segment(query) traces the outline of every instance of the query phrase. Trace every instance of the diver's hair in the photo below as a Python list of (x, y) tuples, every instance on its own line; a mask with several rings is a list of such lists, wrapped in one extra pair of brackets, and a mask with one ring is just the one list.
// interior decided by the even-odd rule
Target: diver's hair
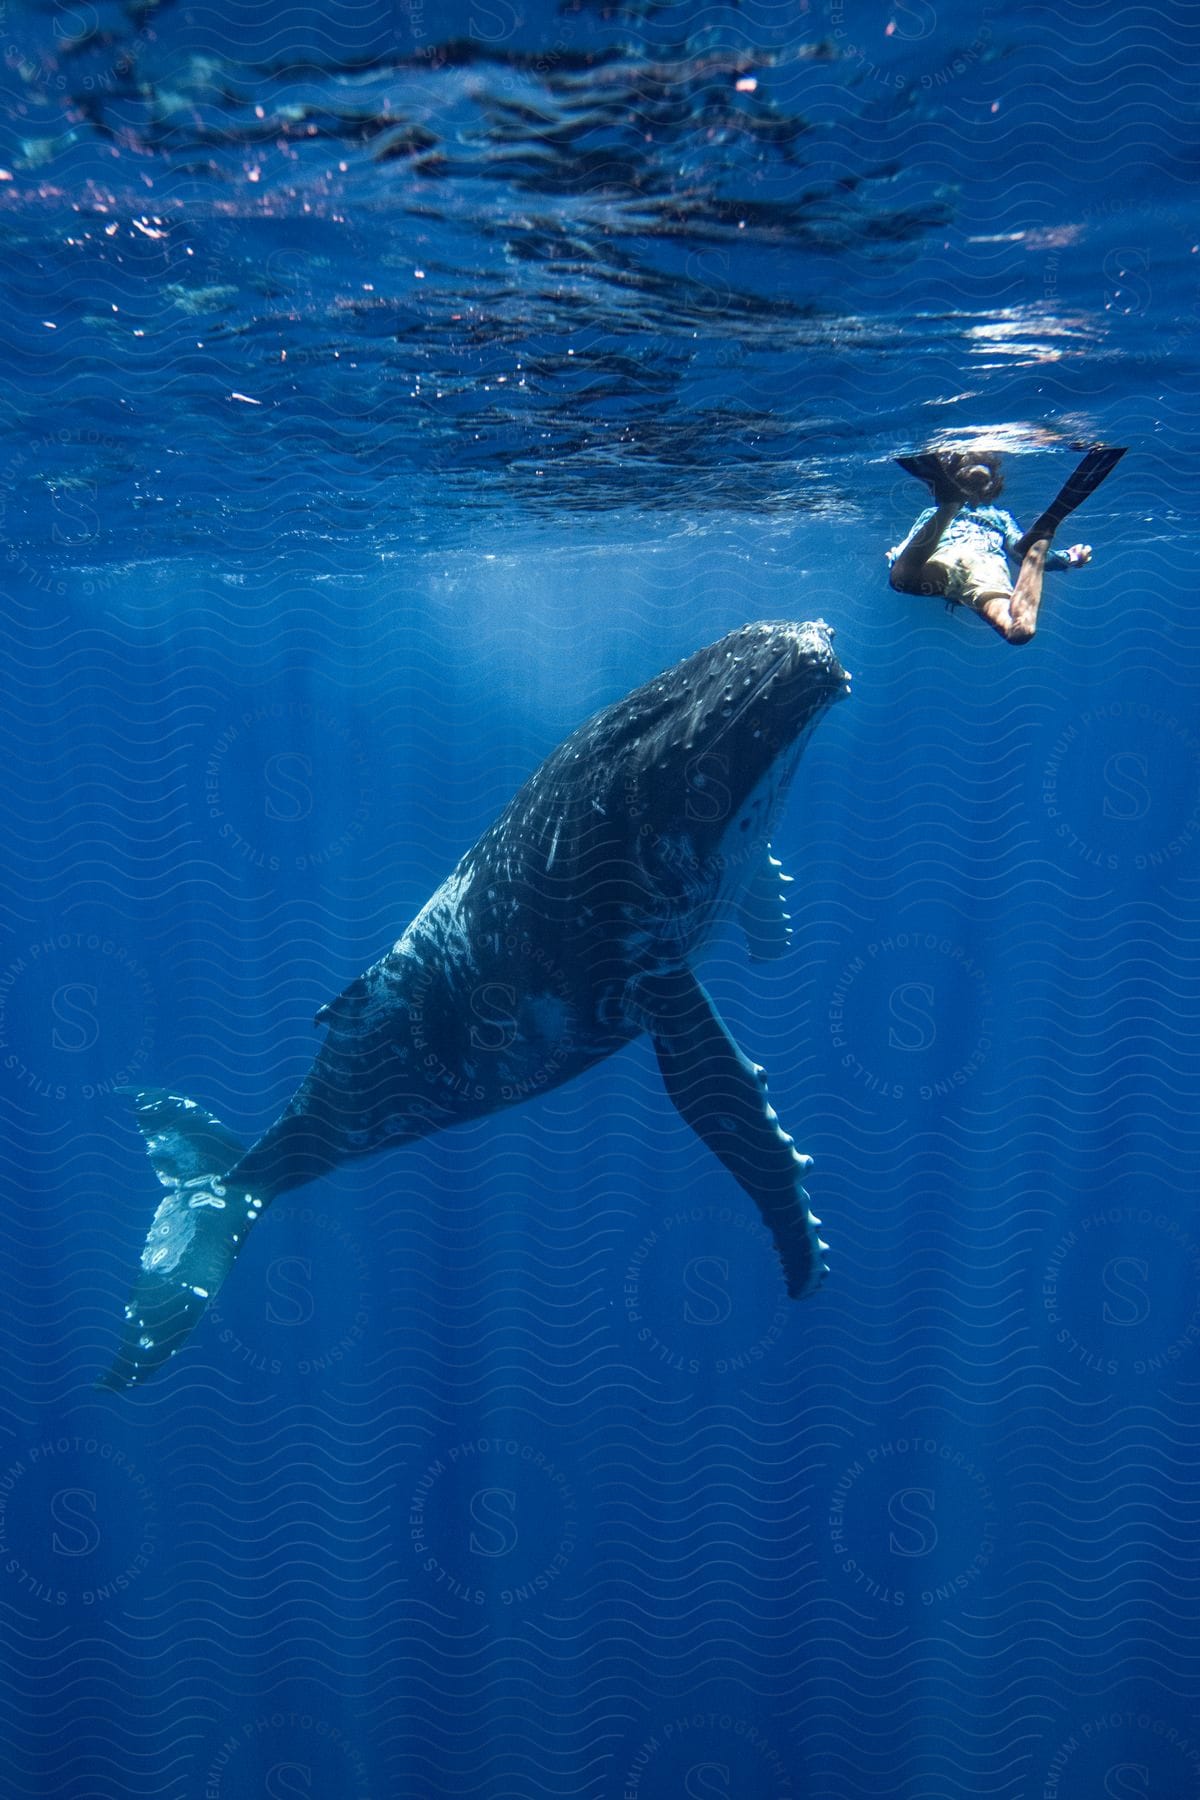
[(951, 475), (956, 477), (969, 468), (982, 466), (990, 471), (991, 478), (986, 487), (971, 497), (982, 503), (990, 502), (999, 496), (1004, 486), (1004, 478), (1000, 468), (1000, 456), (995, 452), (947, 452), (943, 459)]

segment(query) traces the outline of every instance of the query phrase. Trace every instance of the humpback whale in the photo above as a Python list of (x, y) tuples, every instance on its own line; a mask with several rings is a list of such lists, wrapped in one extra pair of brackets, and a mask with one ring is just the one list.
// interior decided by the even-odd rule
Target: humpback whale
[(808, 1166), (767, 1101), (765, 1073), (736, 1044), (691, 966), (724, 918), (739, 915), (753, 959), (774, 959), (788, 947), (785, 878), (770, 848), (771, 833), (806, 741), (830, 704), (850, 691), (826, 623), (746, 624), (599, 712), (573, 732), (535, 771), (386, 954), (316, 1014), (326, 1034), (313, 1065), (278, 1120), (249, 1148), (195, 1101), (160, 1089), (128, 1089), (164, 1194), (149, 1228), (114, 1363), (99, 1385), (119, 1390), (145, 1379), (178, 1352), (271, 1201), (352, 1159), (415, 1140), (558, 1086), (648, 1032), (665, 1086), (678, 1111), (757, 1205), (772, 1235), (792, 1297), (812, 1293), (828, 1271), (802, 1178)]

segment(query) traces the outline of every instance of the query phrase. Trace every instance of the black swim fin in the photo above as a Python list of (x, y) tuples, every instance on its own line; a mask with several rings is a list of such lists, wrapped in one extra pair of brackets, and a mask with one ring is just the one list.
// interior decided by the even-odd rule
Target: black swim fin
[(965, 503), (969, 498), (951, 474), (941, 453), (935, 452), (923, 452), (894, 458), (895, 464), (924, 483), (930, 490), (937, 504)]
[(1018, 560), (1023, 557), (1031, 545), (1040, 539), (1051, 540), (1063, 520), (1085, 500), (1107, 477), (1126, 453), (1126, 447), (1096, 446), (1087, 453), (1050, 505), (1024, 534), (1015, 547), (1014, 554)]

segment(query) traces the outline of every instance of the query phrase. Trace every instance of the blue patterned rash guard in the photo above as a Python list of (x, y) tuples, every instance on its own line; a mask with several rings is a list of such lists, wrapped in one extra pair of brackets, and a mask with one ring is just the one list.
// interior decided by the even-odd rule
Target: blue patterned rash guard
[[(936, 554), (952, 551), (964, 562), (986, 562), (989, 557), (1006, 556), (1014, 562), (1018, 561), (1015, 550), (1023, 533), (1010, 513), (993, 506), (963, 507), (943, 533)], [(911, 540), (934, 515), (936, 508), (930, 507), (919, 516), (903, 541), (886, 552), (889, 566), (893, 564)], [(1052, 547), (1046, 553), (1045, 566), (1048, 570), (1067, 568), (1072, 565), (1067, 554)]]

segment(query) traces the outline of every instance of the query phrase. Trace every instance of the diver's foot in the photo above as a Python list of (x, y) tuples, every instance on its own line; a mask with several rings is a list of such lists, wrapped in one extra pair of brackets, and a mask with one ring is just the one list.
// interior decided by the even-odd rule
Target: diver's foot
[(1014, 554), (1020, 559), (1037, 539), (1044, 539), (1049, 543), (1061, 522), (1092, 493), (1107, 477), (1126, 453), (1126, 448), (1100, 445), (1090, 450), (1046, 510), (1026, 532), (1017, 545)]
[(924, 483), (929, 489), (937, 505), (964, 504), (969, 497), (952, 474), (949, 458), (937, 452), (923, 452), (894, 458), (898, 466)]
[(1013, 622), (1008, 599), (995, 596), (982, 603), (977, 603), (975, 609), (997, 632), (1008, 640), (1012, 642)]
[(1035, 635), (1037, 618), (1036, 611), (1031, 614), (1012, 611), (1004, 603), (990, 603), (978, 610), (991, 626), (1010, 643), (1017, 645), (1027, 643)]

